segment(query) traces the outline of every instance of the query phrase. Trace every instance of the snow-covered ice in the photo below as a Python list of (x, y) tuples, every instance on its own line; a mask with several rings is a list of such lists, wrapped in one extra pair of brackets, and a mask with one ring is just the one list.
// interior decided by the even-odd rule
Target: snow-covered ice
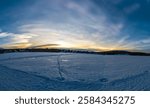
[(12, 53), (0, 54), (0, 90), (150, 90), (150, 56), (140, 56), (118, 55), (101, 55), (89, 54), (67, 53), (61, 53), (27, 52), (20, 53)]

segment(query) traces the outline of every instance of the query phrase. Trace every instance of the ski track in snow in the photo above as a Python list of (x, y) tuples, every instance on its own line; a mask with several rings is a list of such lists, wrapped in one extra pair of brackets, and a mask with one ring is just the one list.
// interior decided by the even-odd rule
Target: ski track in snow
[(110, 56), (86, 54), (81, 54), (59, 53), (12, 53), (8, 54), (0, 54), (0, 90), (150, 90), (150, 62), (150, 57), (131, 56), (127, 56), (115, 55)]

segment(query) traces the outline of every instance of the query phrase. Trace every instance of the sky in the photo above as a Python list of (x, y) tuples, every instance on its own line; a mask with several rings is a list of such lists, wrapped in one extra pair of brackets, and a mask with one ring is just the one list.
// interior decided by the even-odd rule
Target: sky
[(88, 49), (92, 49), (100, 51), (103, 50), (126, 50), (137, 51), (150, 52), (150, 0), (0, 0), (0, 48), (67, 48)]

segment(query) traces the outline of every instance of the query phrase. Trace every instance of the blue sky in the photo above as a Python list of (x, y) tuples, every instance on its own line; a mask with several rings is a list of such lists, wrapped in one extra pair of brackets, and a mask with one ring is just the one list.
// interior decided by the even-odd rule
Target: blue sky
[(139, 51), (150, 52), (150, 0), (1, 0), (0, 3), (0, 47), (5, 48), (23, 48), (39, 46), (45, 47), (72, 48), (97, 49), (95, 50), (130, 50)]

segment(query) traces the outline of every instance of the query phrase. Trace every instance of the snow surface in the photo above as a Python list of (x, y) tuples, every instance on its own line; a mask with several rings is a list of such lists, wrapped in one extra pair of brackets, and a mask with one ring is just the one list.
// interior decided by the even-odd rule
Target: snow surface
[(150, 57), (142, 56), (116, 55), (100, 55), (88, 54), (66, 53), (60, 53), (28, 52), (23, 52), (21, 53), (14, 53), (0, 54), (0, 90), (150, 90)]

